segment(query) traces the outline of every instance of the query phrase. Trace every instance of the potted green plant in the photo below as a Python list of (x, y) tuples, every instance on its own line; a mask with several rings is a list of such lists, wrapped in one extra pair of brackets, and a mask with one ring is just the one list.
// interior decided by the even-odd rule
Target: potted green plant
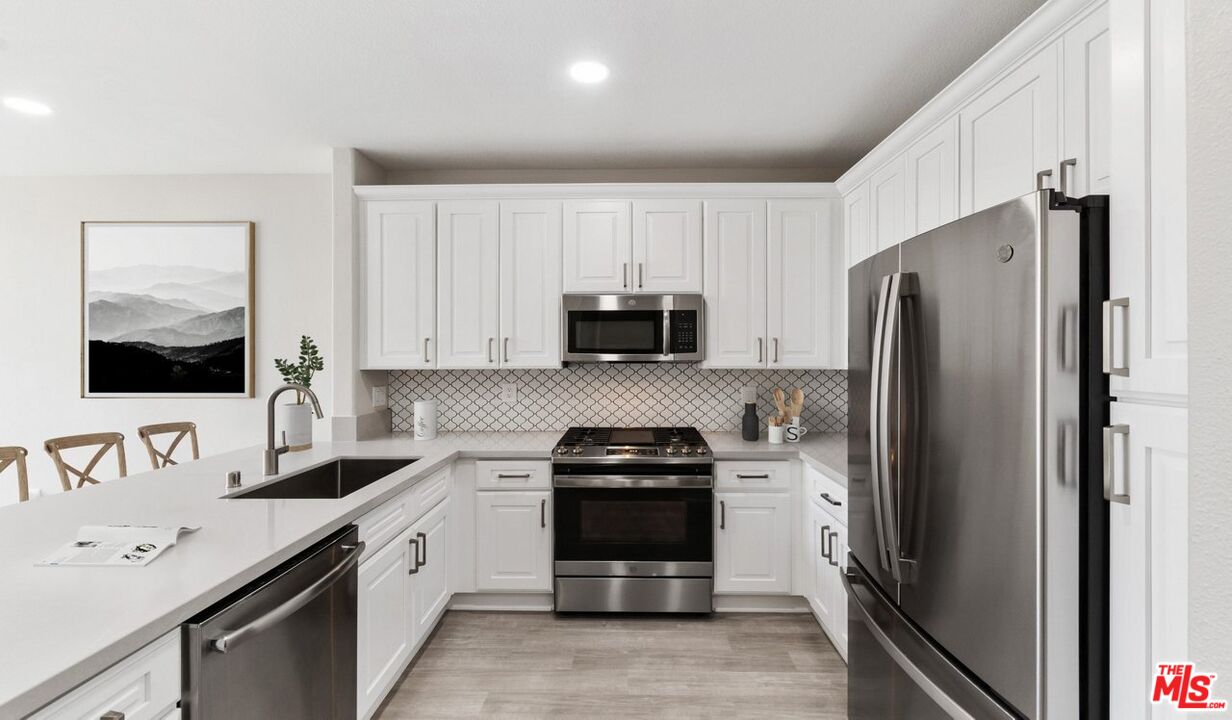
[[(279, 425), (285, 433), (286, 443), (291, 451), (305, 450), (312, 447), (312, 407), (306, 404), (306, 396), (301, 392), (296, 391), (296, 402), (282, 405), (278, 408), (279, 413)], [(324, 361), (314, 340), (305, 334), (300, 340), (298, 361), (294, 363), (282, 358), (275, 359), (274, 363), (284, 382), (310, 387), (315, 373), (324, 370)]]

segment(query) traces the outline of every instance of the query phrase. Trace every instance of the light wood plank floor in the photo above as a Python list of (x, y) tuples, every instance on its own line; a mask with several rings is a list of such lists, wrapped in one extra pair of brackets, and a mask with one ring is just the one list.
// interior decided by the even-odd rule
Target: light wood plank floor
[(451, 611), (378, 713), (379, 720), (491, 717), (518, 718), (569, 717), (600, 718), (846, 718), (846, 666), (810, 614), (721, 614), (706, 618), (659, 616), (559, 616), (549, 613), (484, 613)]

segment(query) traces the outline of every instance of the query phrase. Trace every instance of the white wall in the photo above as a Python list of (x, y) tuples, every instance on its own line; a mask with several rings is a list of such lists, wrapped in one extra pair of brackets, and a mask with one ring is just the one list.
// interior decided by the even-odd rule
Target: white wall
[[(280, 380), (271, 363), (274, 356), (295, 357), (301, 333), (315, 337), (325, 357), (328, 369), (313, 382), (329, 416), (331, 395), (330, 362), (332, 357), (330, 180), (328, 175), (162, 176), (0, 178), (0, 445), (20, 445), (28, 448), (31, 487), (58, 493), (59, 484), (41, 441), (53, 436), (100, 431), (124, 432), (130, 473), (150, 468), (135, 430), (141, 424), (190, 419), (198, 424), (203, 455), (264, 443), (264, 397)], [(253, 220), (256, 225), (256, 397), (251, 399), (80, 399), (80, 222), (84, 220)], [(0, 505), (16, 501), (16, 478), (10, 470), (0, 477)], [(318, 421), (314, 426), (318, 439), (328, 439), (328, 421)]]
[(1232, 365), (1232, 318), (1227, 297), (1232, 283), (1232, 195), (1229, 190), (1229, 171), (1232, 165), (1232, 6), (1225, 0), (1188, 0), (1187, 35), (1187, 126), (1190, 349), (1190, 442), (1190, 609), (1189, 628), (1190, 658), (1204, 671), (1221, 673), (1213, 692), (1215, 698), (1232, 699), (1232, 566), (1227, 555), (1232, 546)]

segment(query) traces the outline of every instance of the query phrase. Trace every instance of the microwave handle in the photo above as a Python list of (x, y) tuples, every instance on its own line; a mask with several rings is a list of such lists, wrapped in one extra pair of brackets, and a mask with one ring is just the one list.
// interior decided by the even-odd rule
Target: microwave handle
[(663, 333), (663, 356), (669, 359), (673, 354), (671, 343), (672, 338), (671, 315), (671, 310), (664, 310)]

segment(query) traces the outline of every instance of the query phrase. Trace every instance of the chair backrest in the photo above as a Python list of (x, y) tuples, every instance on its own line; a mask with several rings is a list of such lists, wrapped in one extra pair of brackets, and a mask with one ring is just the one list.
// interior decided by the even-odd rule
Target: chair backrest
[(9, 466), (15, 464), (18, 484), (19, 501), (23, 502), (29, 500), (29, 492), (26, 460), (27, 452), (26, 448), (15, 446), (0, 447), (0, 473), (4, 472)]
[[(137, 432), (148, 453), (153, 469), (157, 470), (167, 466), (179, 464), (171, 457), (185, 436), (189, 438), (193, 461), (199, 458), (198, 441), (195, 422), (170, 422), (158, 424), (146, 425), (138, 428)], [(166, 434), (177, 433), (165, 451), (159, 451), (154, 444), (154, 437)]]
[[(125, 477), (127, 473), (123, 433), (104, 432), (55, 438), (45, 441), (44, 446), (45, 450), (51, 457), (59, 475), (63, 489), (67, 491), (73, 489), (73, 485), (69, 477), (70, 473), (78, 478), (76, 487), (80, 488), (87, 483), (98, 484), (99, 480), (90, 475), (111, 448), (115, 448), (117, 452), (119, 477)], [(63, 450), (88, 446), (98, 446), (97, 451), (82, 471), (66, 463), (61, 454)]]

